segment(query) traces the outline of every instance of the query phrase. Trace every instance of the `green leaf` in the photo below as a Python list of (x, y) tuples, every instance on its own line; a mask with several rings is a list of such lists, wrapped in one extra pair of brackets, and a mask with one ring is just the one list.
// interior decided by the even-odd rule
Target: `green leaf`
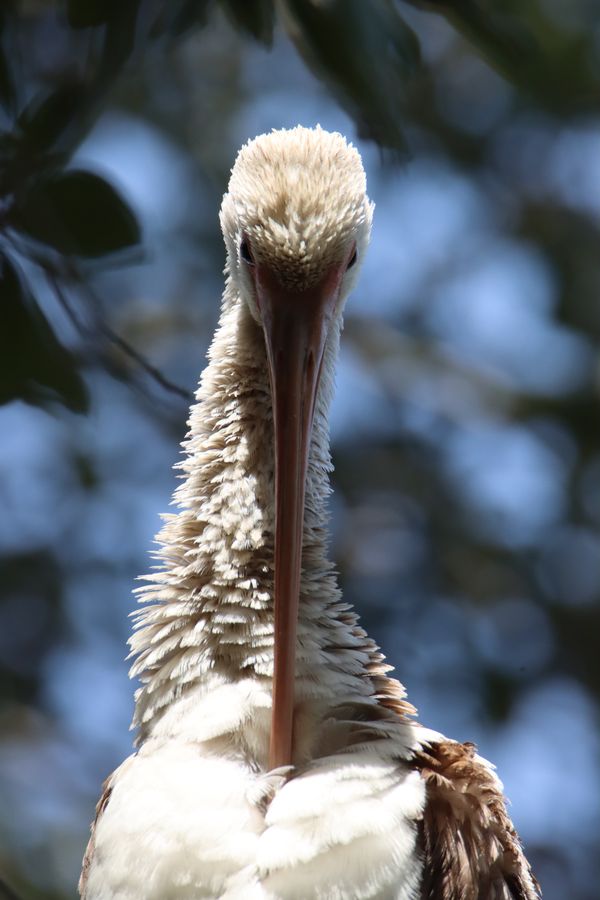
[(11, 71), (9, 50), (10, 44), (10, 38), (8, 34), (9, 22), (9, 10), (0, 10), (0, 104), (10, 115), (15, 112), (17, 100), (13, 74)]
[(273, 0), (221, 0), (221, 5), (233, 24), (242, 31), (246, 32), (259, 41), (268, 46), (272, 44), (274, 21), (274, 15)]
[(121, 250), (140, 242), (140, 230), (136, 218), (114, 187), (97, 175), (83, 170), (71, 170), (64, 173), (39, 178), (31, 184), (23, 195), (17, 198), (17, 203), (10, 215), (11, 224), (37, 240), (49, 245), (63, 254), (96, 257)]
[(19, 398), (36, 405), (45, 406), (49, 403), (58, 401), (74, 412), (82, 413), (88, 409), (87, 391), (78, 370), (75, 358), (58, 340), (50, 324), (33, 298), (15, 264), (6, 255), (0, 254), (0, 404)]
[(16, 95), (14, 85), (9, 67), (7, 56), (0, 48), (0, 105), (9, 113), (13, 113), (16, 105)]
[(97, 81), (102, 95), (126, 65), (134, 54), (140, 11), (141, 0), (120, 0), (113, 7), (110, 17), (108, 18)]
[(397, 149), (404, 148), (403, 127), (405, 101), (411, 77), (419, 64), (419, 45), (416, 37), (389, 0), (373, 0), (369, 3), (359, 0), (280, 0), (279, 6), (285, 28), (306, 62), (330, 87), (357, 122), (361, 134), (376, 141), (381, 145)]
[(67, 17), (69, 25), (74, 28), (96, 27), (106, 24), (112, 13), (115, 3), (110, 0), (68, 0), (67, 5)]
[(179, 2), (172, 2), (161, 7), (151, 27), (149, 34), (152, 39), (156, 39), (166, 35), (173, 37), (180, 37), (192, 28), (204, 26), (208, 20), (208, 15), (212, 0), (179, 0)]
[(39, 155), (56, 148), (68, 132), (77, 126), (77, 120), (86, 104), (86, 92), (82, 85), (75, 82), (61, 86), (49, 95), (35, 97), (19, 117), (18, 125), (22, 134), (20, 142), (24, 152), (33, 155)]
[(596, 62), (597, 56), (584, 32), (564, 27), (543, 4), (529, 3), (524, 4), (518, 0), (505, 0), (501, 3), (491, 3), (480, 0), (404, 0), (414, 6), (427, 8), (441, 15), (477, 49), (490, 65), (545, 107), (564, 115), (572, 115), (579, 108), (591, 108), (595, 112), (597, 107)]

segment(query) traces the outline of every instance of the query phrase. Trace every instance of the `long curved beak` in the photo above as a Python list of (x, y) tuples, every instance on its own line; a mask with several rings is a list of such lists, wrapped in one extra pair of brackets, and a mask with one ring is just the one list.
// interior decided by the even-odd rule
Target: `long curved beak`
[(305, 490), (310, 440), (317, 393), (329, 327), (339, 293), (341, 270), (335, 267), (316, 285), (307, 290), (295, 291), (282, 287), (267, 268), (258, 266), (256, 274), (257, 295), (265, 336), (273, 405), (275, 449), (275, 595), (274, 604), (275, 630), (273, 696), (270, 748), (270, 768), (292, 763), (296, 637), (300, 589)]

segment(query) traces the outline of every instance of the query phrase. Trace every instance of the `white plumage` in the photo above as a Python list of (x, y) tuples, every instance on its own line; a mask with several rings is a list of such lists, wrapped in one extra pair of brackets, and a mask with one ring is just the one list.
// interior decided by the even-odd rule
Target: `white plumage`
[[(382, 657), (341, 597), (326, 546), (329, 446), (327, 419), (344, 304), (360, 266), (352, 266), (354, 247), (360, 263), (368, 242), (372, 213), (359, 154), (340, 135), (298, 128), (260, 136), (240, 150), (220, 214), (227, 250), (227, 278), (221, 317), (191, 415), (175, 515), (168, 516), (160, 536), (162, 566), (139, 591), (142, 603), (131, 644), (136, 659), (131, 672), (143, 682), (135, 697), (138, 750), (107, 781), (86, 855), (80, 889), (86, 900), (179, 900), (183, 898), (290, 898), (408, 900), (506, 900), (539, 896), (505, 810), (499, 781), (469, 745), (455, 744), (415, 723), (401, 685), (389, 677)], [(274, 581), (276, 528), (274, 425), (264, 286), (275, 282), (286, 303), (311, 302), (319, 285), (332, 283), (307, 466), (293, 707), (293, 739), (289, 765), (270, 766), (269, 745), (273, 723)]]

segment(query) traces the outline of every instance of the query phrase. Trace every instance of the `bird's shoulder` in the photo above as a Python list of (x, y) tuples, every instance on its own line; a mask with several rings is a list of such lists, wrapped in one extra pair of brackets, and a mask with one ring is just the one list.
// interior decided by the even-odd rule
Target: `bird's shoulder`
[[(409, 765), (419, 773), (425, 786), (425, 802), (422, 816), (418, 822), (423, 862), (422, 900), (540, 900), (541, 891), (523, 851), (520, 839), (508, 813), (502, 784), (492, 764), (477, 754), (476, 746), (472, 742), (459, 743), (412, 721), (414, 743)], [(373, 675), (380, 706), (402, 723), (409, 721), (417, 712), (407, 701), (404, 685), (389, 675), (380, 652), (373, 655)]]
[(539, 887), (523, 851), (519, 837), (508, 814), (502, 785), (490, 763), (477, 755), (474, 744), (443, 739), (423, 744), (412, 761), (426, 784), (426, 802), (420, 827), (424, 863), (421, 900), (537, 900), (541, 896)]

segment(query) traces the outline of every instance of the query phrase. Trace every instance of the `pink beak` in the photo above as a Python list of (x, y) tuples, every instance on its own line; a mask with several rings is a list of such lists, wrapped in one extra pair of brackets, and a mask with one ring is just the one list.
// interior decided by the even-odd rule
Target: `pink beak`
[(270, 768), (292, 763), (296, 639), (300, 589), (305, 491), (309, 450), (315, 405), (327, 336), (339, 293), (344, 266), (333, 267), (318, 283), (308, 289), (295, 291), (281, 285), (272, 271), (264, 265), (258, 264), (255, 271), (257, 297), (264, 330), (269, 368), (274, 420), (276, 525), (275, 530), (275, 632), (273, 694), (270, 752)]

